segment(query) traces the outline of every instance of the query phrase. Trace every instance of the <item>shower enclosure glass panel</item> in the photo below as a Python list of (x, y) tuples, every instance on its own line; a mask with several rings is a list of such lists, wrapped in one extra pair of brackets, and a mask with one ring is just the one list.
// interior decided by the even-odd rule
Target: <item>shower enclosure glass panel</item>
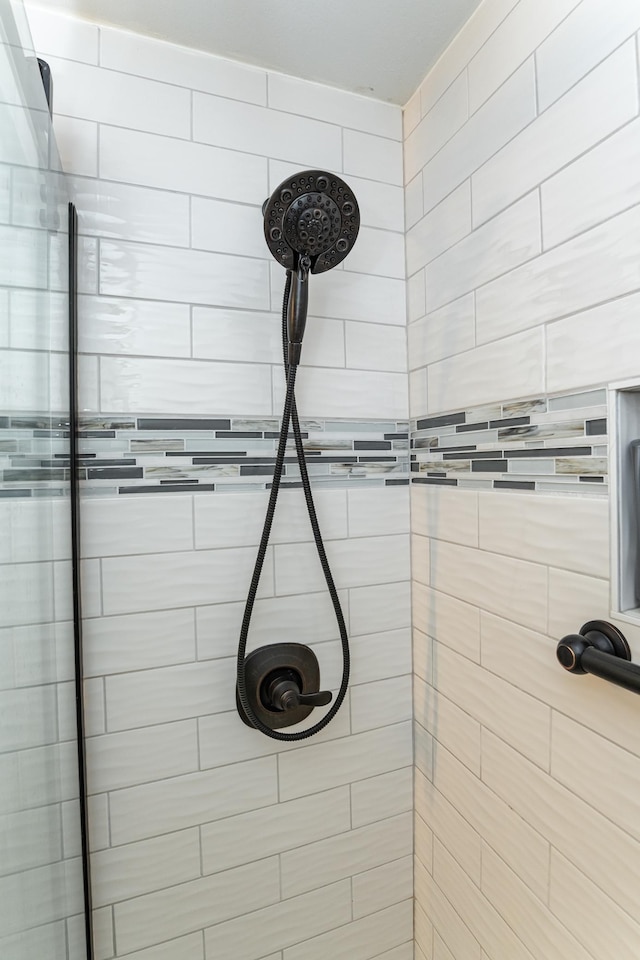
[(85, 960), (84, 903), (79, 818), (71, 575), (69, 459), (67, 199), (38, 66), (21, 3), (0, 0), (0, 956), (5, 960)]

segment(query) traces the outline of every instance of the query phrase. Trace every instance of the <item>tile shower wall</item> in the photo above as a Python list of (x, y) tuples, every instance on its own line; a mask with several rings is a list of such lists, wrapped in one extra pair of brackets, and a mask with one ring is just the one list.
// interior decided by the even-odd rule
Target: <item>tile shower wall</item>
[[(604, 389), (610, 381), (640, 374), (640, 209), (638, 85), (639, 6), (635, 0), (621, 0), (612, 7), (595, 0), (485, 0), (412, 97), (404, 112), (411, 415), (413, 419), (412, 552), (416, 745), (416, 960), (503, 960), (559, 957), (588, 960), (638, 956), (640, 949), (638, 790), (640, 767), (637, 698), (603, 681), (566, 675), (555, 661), (555, 641), (590, 619), (609, 616), (609, 584)], [(640, 630), (622, 623), (636, 660), (640, 660)]]
[[(234, 648), (267, 495), (264, 490), (120, 494), (117, 473), (103, 477), (114, 496), (85, 499), (83, 554), (95, 568), (94, 599), (85, 627), (91, 735), (88, 742), (96, 935), (99, 960), (302, 960), (326, 958), (410, 960), (412, 953), (412, 774), (408, 486), (358, 486), (358, 478), (318, 489), (318, 510), (353, 638), (353, 684), (344, 709), (322, 735), (299, 747), (282, 746), (245, 729), (234, 710)], [(299, 408), (303, 419), (351, 421), (350, 445), (362, 438), (358, 430), (398, 433), (407, 420), (401, 112), (394, 107), (140, 37), (31, 9), (38, 52), (51, 63), (55, 87), (55, 125), (79, 212), (86, 258), (82, 280), (83, 416), (93, 423), (85, 452), (112, 459), (119, 436), (99, 436), (113, 422), (136, 424), (138, 445), (150, 440), (144, 421), (165, 419), (166, 430), (152, 430), (158, 460), (171, 464), (177, 419), (265, 420), (261, 444), (280, 413), (279, 316), (284, 271), (271, 262), (263, 241), (260, 206), (270, 190), (296, 169), (322, 166), (344, 174), (360, 199), (363, 225), (357, 247), (343, 266), (312, 284), (310, 318), (300, 377)], [(308, 534), (301, 491), (284, 490), (256, 606), (252, 645), (278, 639), (310, 642), (319, 655), (324, 682), (337, 689), (341, 666), (335, 627)], [(248, 455), (247, 437), (224, 438), (227, 450)], [(117, 452), (143, 457), (150, 444)], [(185, 446), (202, 437), (177, 433)]]

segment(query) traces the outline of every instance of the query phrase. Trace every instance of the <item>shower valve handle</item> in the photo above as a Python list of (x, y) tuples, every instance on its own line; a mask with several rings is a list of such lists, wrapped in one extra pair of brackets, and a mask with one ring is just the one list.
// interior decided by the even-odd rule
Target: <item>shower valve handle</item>
[(303, 694), (295, 680), (280, 677), (275, 679), (269, 686), (268, 693), (268, 699), (276, 710), (288, 710), (300, 706), (307, 706), (316, 707), (328, 705), (332, 699), (332, 693), (328, 691), (320, 691), (312, 693)]

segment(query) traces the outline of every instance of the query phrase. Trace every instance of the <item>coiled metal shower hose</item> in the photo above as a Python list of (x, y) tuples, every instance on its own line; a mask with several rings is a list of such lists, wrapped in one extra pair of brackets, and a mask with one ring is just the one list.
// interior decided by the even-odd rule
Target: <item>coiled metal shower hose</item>
[[(282, 310), (282, 335), (286, 388), (286, 394), (270, 496), (255, 564), (248, 593), (239, 639), (237, 659), (237, 688), (239, 700), (248, 719), (255, 728), (270, 738), (282, 741), (299, 741), (309, 738), (326, 727), (338, 712), (347, 692), (350, 672), (350, 655), (348, 635), (341, 606), (327, 557), (315, 509), (305, 458), (295, 397), (295, 385), (297, 366), (288, 364), (287, 314), (292, 277), (291, 271), (287, 271)], [(313, 536), (340, 633), (343, 661), (343, 670), (340, 688), (332, 707), (319, 721), (309, 728), (291, 733), (284, 733), (270, 728), (256, 716), (247, 698), (244, 663), (250, 624), (275, 512), (282, 474), (290, 423), (292, 427), (303, 489)]]

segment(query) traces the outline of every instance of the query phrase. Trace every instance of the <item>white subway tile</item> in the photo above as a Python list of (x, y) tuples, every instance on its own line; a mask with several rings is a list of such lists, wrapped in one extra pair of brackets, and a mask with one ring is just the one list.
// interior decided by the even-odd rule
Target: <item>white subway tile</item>
[(405, 181), (410, 181), (447, 142), (468, 119), (468, 100), (466, 71), (452, 83), (412, 132), (408, 136), (405, 142), (404, 161)]
[(437, 592), (429, 587), (413, 582), (413, 622), (423, 633), (456, 650), (464, 656), (476, 661), (480, 660), (480, 613), (478, 608), (446, 594)]
[[(443, 893), (423, 864), (416, 858), (414, 870), (414, 879), (416, 894), (416, 931), (429, 923), (429, 917), (433, 922), (434, 929), (446, 938), (446, 942), (456, 951), (456, 955), (469, 960), (482, 960), (480, 946), (460, 916)], [(429, 911), (428, 919), (420, 905), (424, 905), (425, 909)]]
[(411, 728), (409, 723), (402, 723), (357, 735), (336, 741), (308, 746), (301, 750), (293, 750), (279, 757), (280, 795), (282, 799), (292, 799), (343, 784), (365, 779), (407, 766), (411, 761)]
[(339, 169), (341, 162), (341, 132), (339, 126), (288, 114), (247, 103), (240, 103), (196, 92), (193, 97), (193, 135), (195, 140), (236, 150), (278, 158), (317, 168)]
[[(447, 799), (417, 769), (415, 788), (416, 818), (416, 830), (421, 829), (422, 822), (427, 825), (433, 837), (437, 838), (439, 842), (443, 843), (475, 883), (480, 885), (481, 867), (481, 852), (482, 844), (481, 837)], [(431, 847), (426, 851), (429, 855), (426, 865), (431, 865)]]
[(483, 733), (483, 780), (538, 831), (564, 856), (570, 857), (575, 866), (607, 891), (610, 896), (631, 914), (637, 921), (640, 917), (640, 906), (636, 893), (640, 879), (640, 860), (637, 841), (610, 821), (608, 815), (601, 814), (490, 733)]
[(442, 845), (436, 841), (434, 845), (434, 878), (453, 906), (462, 917), (489, 956), (504, 956), (514, 960), (530, 960), (531, 955), (516, 934), (499, 913), (483, 895), (480, 890)]
[(170, 611), (155, 612), (126, 616), (95, 619), (85, 619), (83, 632), (85, 676), (94, 676), (166, 666), (177, 663), (189, 662), (195, 659), (195, 632), (193, 611), (187, 609)]
[[(301, 634), (309, 644), (319, 644), (324, 641), (337, 639), (338, 633), (332, 603), (325, 588), (322, 592), (257, 600), (254, 606), (250, 634), (252, 644), (259, 646), (269, 642), (276, 632), (283, 642), (296, 642)], [(231, 656), (235, 653), (245, 605), (241, 603), (221, 603), (214, 606), (199, 607), (196, 612), (198, 641), (198, 655), (201, 660), (206, 659)], [(348, 607), (346, 591), (339, 591), (340, 600), (346, 614)]]
[(414, 226), (423, 216), (423, 204), (422, 175), (420, 171), (405, 187), (405, 225), (407, 230)]
[(407, 273), (411, 275), (469, 234), (471, 230), (471, 203), (470, 180), (466, 180), (411, 228), (406, 233), (407, 261)]
[(115, 791), (110, 798), (112, 844), (117, 845), (178, 830), (277, 803), (276, 762), (274, 758), (267, 757), (204, 772), (190, 774), (148, 784)]
[(354, 246), (348, 255), (348, 259), (345, 263), (345, 270), (401, 279), (405, 279), (405, 267), (404, 236), (398, 233), (361, 226)]
[(265, 241), (262, 216), (260, 207), (198, 197), (193, 197), (191, 201), (191, 243), (194, 248), (244, 256), (268, 259), (270, 255)]
[(230, 256), (192, 250), (183, 250), (153, 245), (123, 242), (102, 241), (101, 249), (100, 293), (180, 302), (262, 309), (268, 309), (268, 266), (267, 261), (243, 259)]
[(640, 13), (634, 0), (621, 0), (616, 5), (615, 15), (597, 0), (589, 0), (579, 5), (556, 29), (540, 47), (537, 53), (538, 85), (540, 109), (544, 109), (560, 96), (597, 64), (640, 28)]
[(55, 618), (54, 613), (53, 580), (53, 565), (48, 563), (21, 563), (3, 565), (0, 580), (0, 627), (11, 627), (24, 624), (52, 622)]
[(94, 907), (126, 900), (167, 887), (172, 887), (200, 876), (200, 849), (198, 829), (188, 830), (101, 851), (93, 854), (91, 860), (93, 899)]
[(551, 775), (569, 789), (608, 817), (638, 840), (640, 836), (638, 824), (638, 779), (640, 775), (640, 758), (576, 722), (555, 711), (553, 717), (551, 763)]
[[(456, 693), (445, 687), (444, 692), (424, 682), (418, 675), (414, 677), (414, 701), (415, 719), (426, 731), (478, 776), (480, 772), (480, 723), (471, 713), (464, 702), (460, 705), (450, 698), (453, 696), (459, 700)], [(434, 660), (434, 680), (439, 684), (438, 672), (439, 660)], [(425, 813), (421, 814), (430, 822)]]
[(407, 581), (350, 589), (349, 594), (350, 622), (353, 635), (368, 634), (383, 630), (390, 630), (410, 625), (410, 585)]
[(425, 274), (423, 270), (410, 277), (407, 282), (407, 316), (410, 323), (425, 315), (426, 309), (426, 301)]
[(530, 122), (535, 118), (535, 83), (533, 61), (532, 57), (519, 68), (426, 165), (423, 172), (425, 213), (433, 207)]
[(103, 353), (152, 356), (189, 357), (191, 353), (190, 313), (188, 305), (108, 297), (81, 296), (79, 303), (79, 308), (81, 319), (79, 333), (81, 351), (88, 353)]
[[(247, 492), (220, 496), (196, 499), (194, 503), (195, 515), (196, 549), (259, 545), (269, 494), (265, 492)], [(282, 490), (279, 509), (274, 518), (270, 540), (274, 544), (278, 543), (309, 542), (313, 539), (302, 489)], [(314, 495), (317, 517), (325, 539), (345, 538), (347, 534), (347, 509), (346, 490), (321, 490)]]
[(347, 129), (343, 131), (344, 169), (345, 174), (397, 185), (403, 185), (402, 156), (402, 148), (399, 143), (381, 136), (376, 136)]
[[(549, 615), (548, 634), (558, 640), (568, 633), (576, 633), (584, 622), (599, 618), (608, 619), (610, 607), (609, 586), (608, 580), (591, 577), (551, 567), (549, 571)], [(540, 630), (540, 625), (527, 624), (536, 627)]]
[[(549, 901), (551, 910), (589, 952), (589, 956), (600, 954), (605, 957), (612, 949), (619, 960), (634, 960), (637, 955), (637, 946), (640, 941), (640, 926), (598, 885), (592, 882), (553, 848), (551, 854), (550, 889)], [(570, 888), (581, 904), (580, 912), (575, 910), (566, 894)]]
[[(101, 794), (92, 796), (88, 798), (88, 811), (90, 842), (90, 847), (91, 851), (104, 849), (110, 845), (108, 799), (107, 794)], [(77, 806), (76, 801), (72, 802)]]
[[(560, 317), (636, 290), (639, 284), (636, 267), (640, 251), (640, 205), (549, 251), (479, 289), (476, 294), (476, 314), (477, 336), (480, 343)], [(521, 390), (519, 395), (525, 395), (530, 390)]]
[(415, 128), (420, 121), (421, 115), (420, 90), (417, 88), (402, 109), (403, 129), (403, 139), (406, 140), (409, 135)]
[(417, 534), (411, 534), (411, 574), (414, 581), (418, 581), (422, 584), (428, 584), (430, 580), (430, 545), (428, 539)]
[(481, 493), (479, 497), (480, 508), (479, 519), (480, 547), (486, 550), (595, 576), (604, 577), (608, 575), (609, 531), (609, 514), (606, 500), (582, 498), (517, 496), (506, 493), (498, 498)]
[(353, 899), (354, 919), (375, 913), (393, 904), (409, 899), (413, 896), (413, 864), (411, 855), (353, 877)]
[(436, 590), (451, 594), (489, 611), (539, 629), (545, 625), (547, 612), (547, 570), (544, 566), (469, 548), (442, 541), (432, 541), (431, 573), (432, 585)]
[(2, 790), (0, 794), (0, 813), (9, 813), (77, 798), (77, 751), (75, 742), (69, 741), (61, 744), (54, 744), (0, 757), (0, 770), (2, 774)]
[(638, 94), (634, 82), (636, 67), (633, 40), (626, 44), (508, 144), (473, 175), (473, 223), (482, 222), (544, 180), (636, 115), (638, 106)]
[(640, 345), (637, 317), (640, 306), (640, 294), (636, 293), (595, 307), (557, 321), (547, 327), (547, 381), (549, 391), (564, 390), (598, 382), (637, 376)]
[(125, 72), (235, 99), (262, 104), (266, 103), (266, 76), (264, 71), (252, 66), (157, 39), (103, 26), (100, 32), (100, 61), (103, 68)]
[(164, 779), (194, 772), (198, 769), (198, 749), (196, 723), (192, 722), (163, 723), (147, 729), (132, 730), (121, 733), (111, 733), (96, 737), (90, 737), (87, 742), (87, 762), (89, 791), (94, 794)]
[(276, 902), (278, 898), (278, 870), (277, 857), (246, 866), (242, 866), (215, 876), (196, 879), (182, 885), (179, 891), (174, 887), (117, 904), (114, 909), (115, 932), (118, 949), (126, 952), (200, 929), (206, 925), (215, 924)]
[(0, 876), (15, 875), (31, 869), (61, 860), (63, 855), (61, 813), (60, 808), (56, 805), (52, 805), (30, 810), (21, 811), (2, 817), (3, 840), (2, 847), (2, 862), (0, 866)]
[(264, 950), (277, 950), (299, 941), (301, 937), (313, 937), (336, 926), (340, 928), (351, 919), (349, 882), (344, 881), (245, 915), (205, 930), (205, 954), (208, 960), (232, 956), (236, 960), (259, 960), (264, 957)]
[[(347, 370), (305, 367), (301, 369), (296, 382), (296, 391), (298, 407), (303, 417), (340, 417), (401, 419), (407, 416), (406, 377), (400, 373)], [(282, 409), (285, 389), (283, 379), (278, 375), (274, 389), (276, 410)]]
[(173, 666), (118, 675), (106, 679), (107, 725), (110, 732), (169, 721), (185, 719), (232, 709), (235, 704), (235, 658), (227, 658), (222, 660)]
[(476, 8), (440, 57), (421, 85), (422, 114), (427, 113), (459, 73), (466, 68), (467, 64), (488, 39), (516, 4), (518, 0), (488, 0)]
[(129, 130), (103, 125), (100, 129), (100, 174), (103, 178), (182, 192), (198, 194), (249, 203), (262, 203), (267, 193), (267, 160), (263, 158), (169, 137), (156, 136), (136, 130)]
[(351, 806), (352, 824), (354, 828), (405, 812), (412, 809), (413, 767), (401, 769), (356, 782), (351, 784)]
[[(204, 947), (202, 933), (198, 932), (191, 934), (127, 955), (127, 960), (204, 960)], [(267, 958), (267, 960), (278, 960), (278, 958)]]
[(421, 369), (414, 370), (409, 373), (409, 412), (411, 417), (417, 417), (424, 414), (428, 411), (428, 388), (427, 371), (425, 367)]
[[(244, 599), (255, 558), (255, 551), (251, 548), (237, 548), (228, 550), (165, 554), (103, 559), (102, 567), (105, 614), (131, 613)], [(272, 561), (268, 554), (262, 577), (260, 595), (270, 595), (272, 591)]]
[(138, 498), (134, 501), (119, 497), (94, 500), (88, 499), (84, 505), (83, 526), (83, 557), (117, 556), (131, 554), (187, 550), (193, 547), (192, 497), (188, 496), (162, 496), (158, 498)]
[(541, 195), (543, 235), (545, 248), (552, 247), (640, 202), (640, 183), (638, 179), (636, 162), (640, 147), (640, 121), (633, 121), (541, 185)]
[(21, 932), (30, 928), (33, 924), (33, 904), (38, 903), (38, 912), (37, 917), (41, 924), (46, 924), (66, 917), (69, 912), (69, 904), (82, 904), (82, 871), (79, 857), (29, 870), (0, 879), (0, 927), (5, 935)]
[(472, 292), (409, 324), (407, 329), (409, 368), (411, 370), (471, 349), (475, 346), (475, 298)]
[[(432, 413), (529, 395), (538, 395), (543, 392), (543, 355), (544, 348), (542, 332), (538, 330), (530, 330), (431, 364), (428, 369), (428, 411)], [(486, 318), (488, 323), (495, 319), (494, 313), (489, 321), (488, 310), (481, 313), (482, 292), (502, 281), (498, 280), (476, 292), (477, 322)], [(514, 314), (508, 314), (513, 326)]]
[(509, 683), (443, 645), (434, 644), (434, 681), (439, 691), (466, 711), (486, 728), (501, 736), (516, 749), (544, 769), (548, 769), (551, 732), (551, 711), (548, 706)]
[(92, 121), (59, 115), (54, 116), (54, 131), (62, 168), (66, 174), (81, 176), (96, 177), (98, 170), (98, 124)]
[(284, 960), (324, 960), (328, 955), (334, 960), (368, 960), (375, 957), (380, 957), (380, 951), (403, 943), (412, 938), (413, 922), (413, 902), (409, 900), (355, 921), (338, 929), (284, 950)]
[(190, 92), (178, 87), (64, 59), (49, 56), (48, 61), (55, 79), (55, 109), (57, 113), (108, 124), (177, 137), (190, 138)]
[[(282, 895), (285, 899), (334, 882), (365, 870), (371, 869), (398, 857), (408, 856), (412, 849), (412, 813), (404, 813), (396, 817), (352, 830), (281, 854)], [(311, 862), (314, 866), (313, 870), (308, 870)]]
[(115, 955), (115, 949), (113, 923), (112, 909), (110, 905), (109, 907), (99, 908), (93, 911), (93, 930), (97, 960), (108, 960)]
[(29, 929), (22, 930), (18, 933), (2, 938), (3, 955), (9, 960), (20, 960), (20, 955), (26, 951), (32, 956), (45, 956), (47, 950), (54, 955), (64, 956), (67, 950), (66, 929), (65, 921), (61, 920), (50, 924), (45, 924)]
[(509, 76), (524, 61), (528, 58), (545, 39), (578, 4), (579, 0), (527, 0), (519, 3), (469, 62), (469, 87), (470, 111), (474, 112)]
[(531, 259), (541, 252), (541, 233), (539, 195), (534, 191), (460, 241), (429, 264), (426, 269), (427, 310), (431, 311)]
[(211, 361), (109, 357), (102, 357), (100, 367), (101, 402), (105, 411), (135, 413), (185, 413), (200, 414), (204, 411), (212, 411), (219, 415), (227, 414), (254, 416), (271, 415), (271, 372), (269, 367), (250, 364), (228, 364)]
[(512, 928), (517, 930), (518, 936), (534, 956), (549, 956), (556, 952), (567, 960), (590, 960), (592, 954), (587, 952), (550, 911), (547, 905), (530, 891), (526, 886), (486, 844), (483, 848), (482, 871), (482, 892)]
[(352, 732), (356, 733), (411, 719), (412, 715), (412, 690), (411, 675), (388, 678), (354, 686), (351, 691), (351, 712)]
[[(242, 361), (250, 361), (256, 363), (280, 363), (282, 356), (282, 344), (279, 317), (274, 313), (262, 313), (253, 311), (227, 310), (204, 307), (193, 307), (193, 357), (219, 360)], [(306, 332), (304, 359), (307, 359), (309, 335), (315, 323), (310, 323)]]
[(471, 546), (478, 546), (478, 496), (475, 492), (433, 487), (425, 485), (413, 485), (411, 491), (412, 531), (422, 536), (454, 542)]
[(99, 30), (97, 26), (79, 18), (67, 16), (60, 12), (42, 7), (29, 2), (26, 6), (27, 16), (34, 46), (39, 56), (53, 56), (93, 64), (98, 64), (98, 42)]
[[(404, 329), (397, 326), (388, 326), (380, 324), (347, 322), (344, 329), (346, 353), (346, 366), (350, 369), (359, 369), (402, 372), (406, 371), (407, 359), (406, 336)], [(307, 359), (312, 348), (307, 344), (308, 349), (305, 355)]]
[[(337, 586), (342, 588), (364, 586), (374, 583), (385, 583), (409, 579), (409, 567), (408, 537), (404, 535), (391, 535), (384, 537), (355, 538), (326, 542), (326, 551)], [(292, 544), (275, 547), (276, 593), (286, 594), (317, 591), (323, 589), (324, 581), (314, 545), (310, 544)]]
[(80, 232), (110, 238), (145, 241), (173, 246), (189, 246), (189, 201), (186, 195), (110, 182), (89, 180), (76, 177), (70, 180), (69, 188), (78, 208)]
[(368, 97), (364, 97), (347, 91), (270, 71), (268, 78), (270, 108), (297, 114), (398, 140), (402, 139), (402, 111), (398, 106)]
[(46, 500), (5, 500), (0, 503), (0, 563), (19, 563), (42, 560), (57, 560), (71, 557), (71, 549), (69, 507), (64, 501)]
[(348, 839), (351, 824), (348, 786), (316, 795), (291, 801), (205, 825), (201, 827), (203, 867), (204, 874), (217, 872), (245, 863), (249, 863), (299, 847), (301, 852), (310, 849), (309, 845), (326, 838), (339, 835)]
[(359, 489), (349, 491), (347, 495), (349, 516), (349, 536), (356, 537), (409, 533), (409, 489), (403, 487), (387, 489)]

